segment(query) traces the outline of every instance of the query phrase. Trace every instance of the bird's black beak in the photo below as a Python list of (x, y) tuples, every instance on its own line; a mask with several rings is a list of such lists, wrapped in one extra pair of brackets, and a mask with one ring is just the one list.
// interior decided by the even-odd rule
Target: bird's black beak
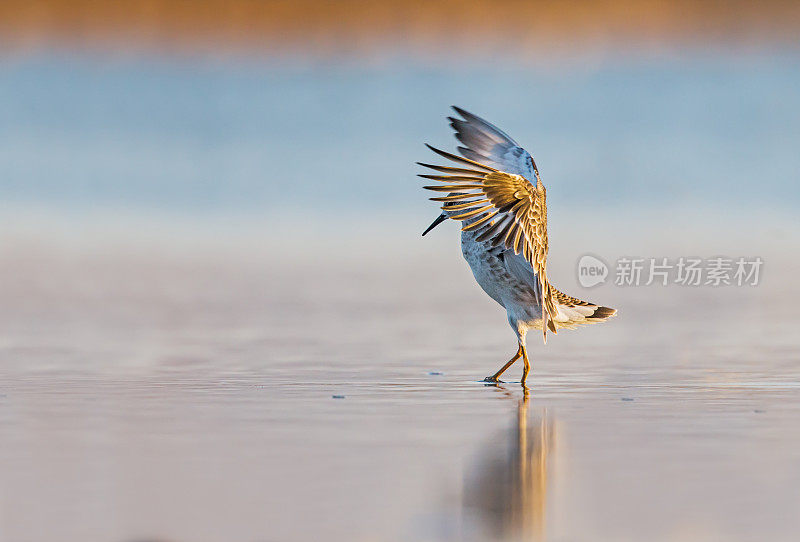
[(422, 236), (424, 236), (442, 222), (446, 220), (448, 218), (448, 214), (443, 213), (437, 217), (432, 223), (422, 234)]

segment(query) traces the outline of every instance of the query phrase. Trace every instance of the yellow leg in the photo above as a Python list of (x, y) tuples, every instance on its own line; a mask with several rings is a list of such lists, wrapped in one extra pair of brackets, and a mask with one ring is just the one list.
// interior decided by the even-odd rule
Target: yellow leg
[(522, 345), (520, 346), (524, 363), (523, 374), (522, 373), (521, 383), (523, 387), (527, 387), (525, 385), (528, 374), (530, 370), (530, 362), (528, 358), (526, 348)]
[(489, 376), (484, 379), (485, 382), (497, 382), (499, 377), (516, 361), (522, 356), (524, 355), (524, 348), (520, 343), (518, 350), (514, 356), (501, 368), (493, 375)]

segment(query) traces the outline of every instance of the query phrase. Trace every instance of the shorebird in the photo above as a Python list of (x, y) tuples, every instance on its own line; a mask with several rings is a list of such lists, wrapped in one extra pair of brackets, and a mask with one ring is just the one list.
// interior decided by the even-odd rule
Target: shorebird
[(486, 382), (497, 382), (502, 373), (522, 357), (524, 364), (521, 382), (524, 387), (530, 368), (526, 345), (526, 334), (529, 329), (541, 329), (545, 345), (548, 330), (554, 333), (559, 329), (604, 321), (615, 314), (616, 310), (569, 296), (556, 289), (548, 280), (546, 268), (548, 250), (546, 192), (533, 157), (509, 136), (491, 123), (454, 105), (453, 110), (462, 118), (447, 117), (456, 137), (464, 145), (457, 147), (461, 157), (425, 144), (435, 153), (456, 163), (458, 167), (417, 163), (439, 173), (418, 175), (444, 184), (423, 188), (448, 194), (430, 199), (442, 203), (442, 212), (424, 232), (423, 236), (448, 218), (462, 222), (461, 245), (463, 254), (481, 288), (507, 311), (508, 321), (517, 336), (518, 348), (514, 356), (495, 373), (485, 378)]

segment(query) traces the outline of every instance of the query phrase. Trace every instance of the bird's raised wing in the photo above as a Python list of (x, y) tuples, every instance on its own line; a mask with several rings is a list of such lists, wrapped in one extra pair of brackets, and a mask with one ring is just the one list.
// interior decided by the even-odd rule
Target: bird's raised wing
[(458, 146), (459, 152), (468, 159), (491, 166), (499, 170), (533, 179), (538, 175), (536, 165), (531, 155), (504, 132), (489, 122), (456, 106), (452, 106), (453, 110), (463, 119), (448, 117), (451, 127), (456, 131), (455, 136), (464, 146)]
[(544, 186), (538, 178), (535, 186), (523, 176), (502, 171), (481, 163), (445, 152), (428, 145), (437, 154), (466, 166), (457, 168), (419, 163), (424, 166), (450, 175), (420, 175), (421, 177), (438, 181), (445, 184), (423, 187), (430, 190), (450, 193), (446, 196), (430, 198), (443, 203), (442, 208), (450, 218), (464, 222), (462, 230), (475, 232), (477, 242), (486, 242), (492, 246), (503, 246), (516, 254), (521, 254), (530, 265), (538, 279), (543, 321), (542, 329), (546, 339), (547, 327), (556, 332), (554, 322), (556, 311), (552, 292), (546, 276), (546, 262), (548, 248), (546, 206), (546, 194)]

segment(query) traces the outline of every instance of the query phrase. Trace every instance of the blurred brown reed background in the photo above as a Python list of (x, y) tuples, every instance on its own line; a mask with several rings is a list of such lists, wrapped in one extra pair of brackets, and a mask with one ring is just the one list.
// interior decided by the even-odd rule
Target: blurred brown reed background
[(392, 51), (436, 53), (465, 52), (483, 53), (516, 51), (522, 55), (542, 49), (579, 49), (624, 46), (633, 43), (646, 48), (713, 43), (736, 47), (794, 46), (800, 26), (800, 3), (788, 1), (745, 2), (632, 0), (559, 2), (510, 0), (495, 2), (490, 0), (373, 2), (345, 0), (334, 2), (315, 0), (125, 0), (101, 3), (91, 0), (11, 0), (0, 3), (0, 41), (5, 49), (34, 49), (65, 45), (129, 50), (131, 46), (185, 52), (254, 49), (275, 53), (298, 51), (319, 54), (377, 53), (384, 47)]

